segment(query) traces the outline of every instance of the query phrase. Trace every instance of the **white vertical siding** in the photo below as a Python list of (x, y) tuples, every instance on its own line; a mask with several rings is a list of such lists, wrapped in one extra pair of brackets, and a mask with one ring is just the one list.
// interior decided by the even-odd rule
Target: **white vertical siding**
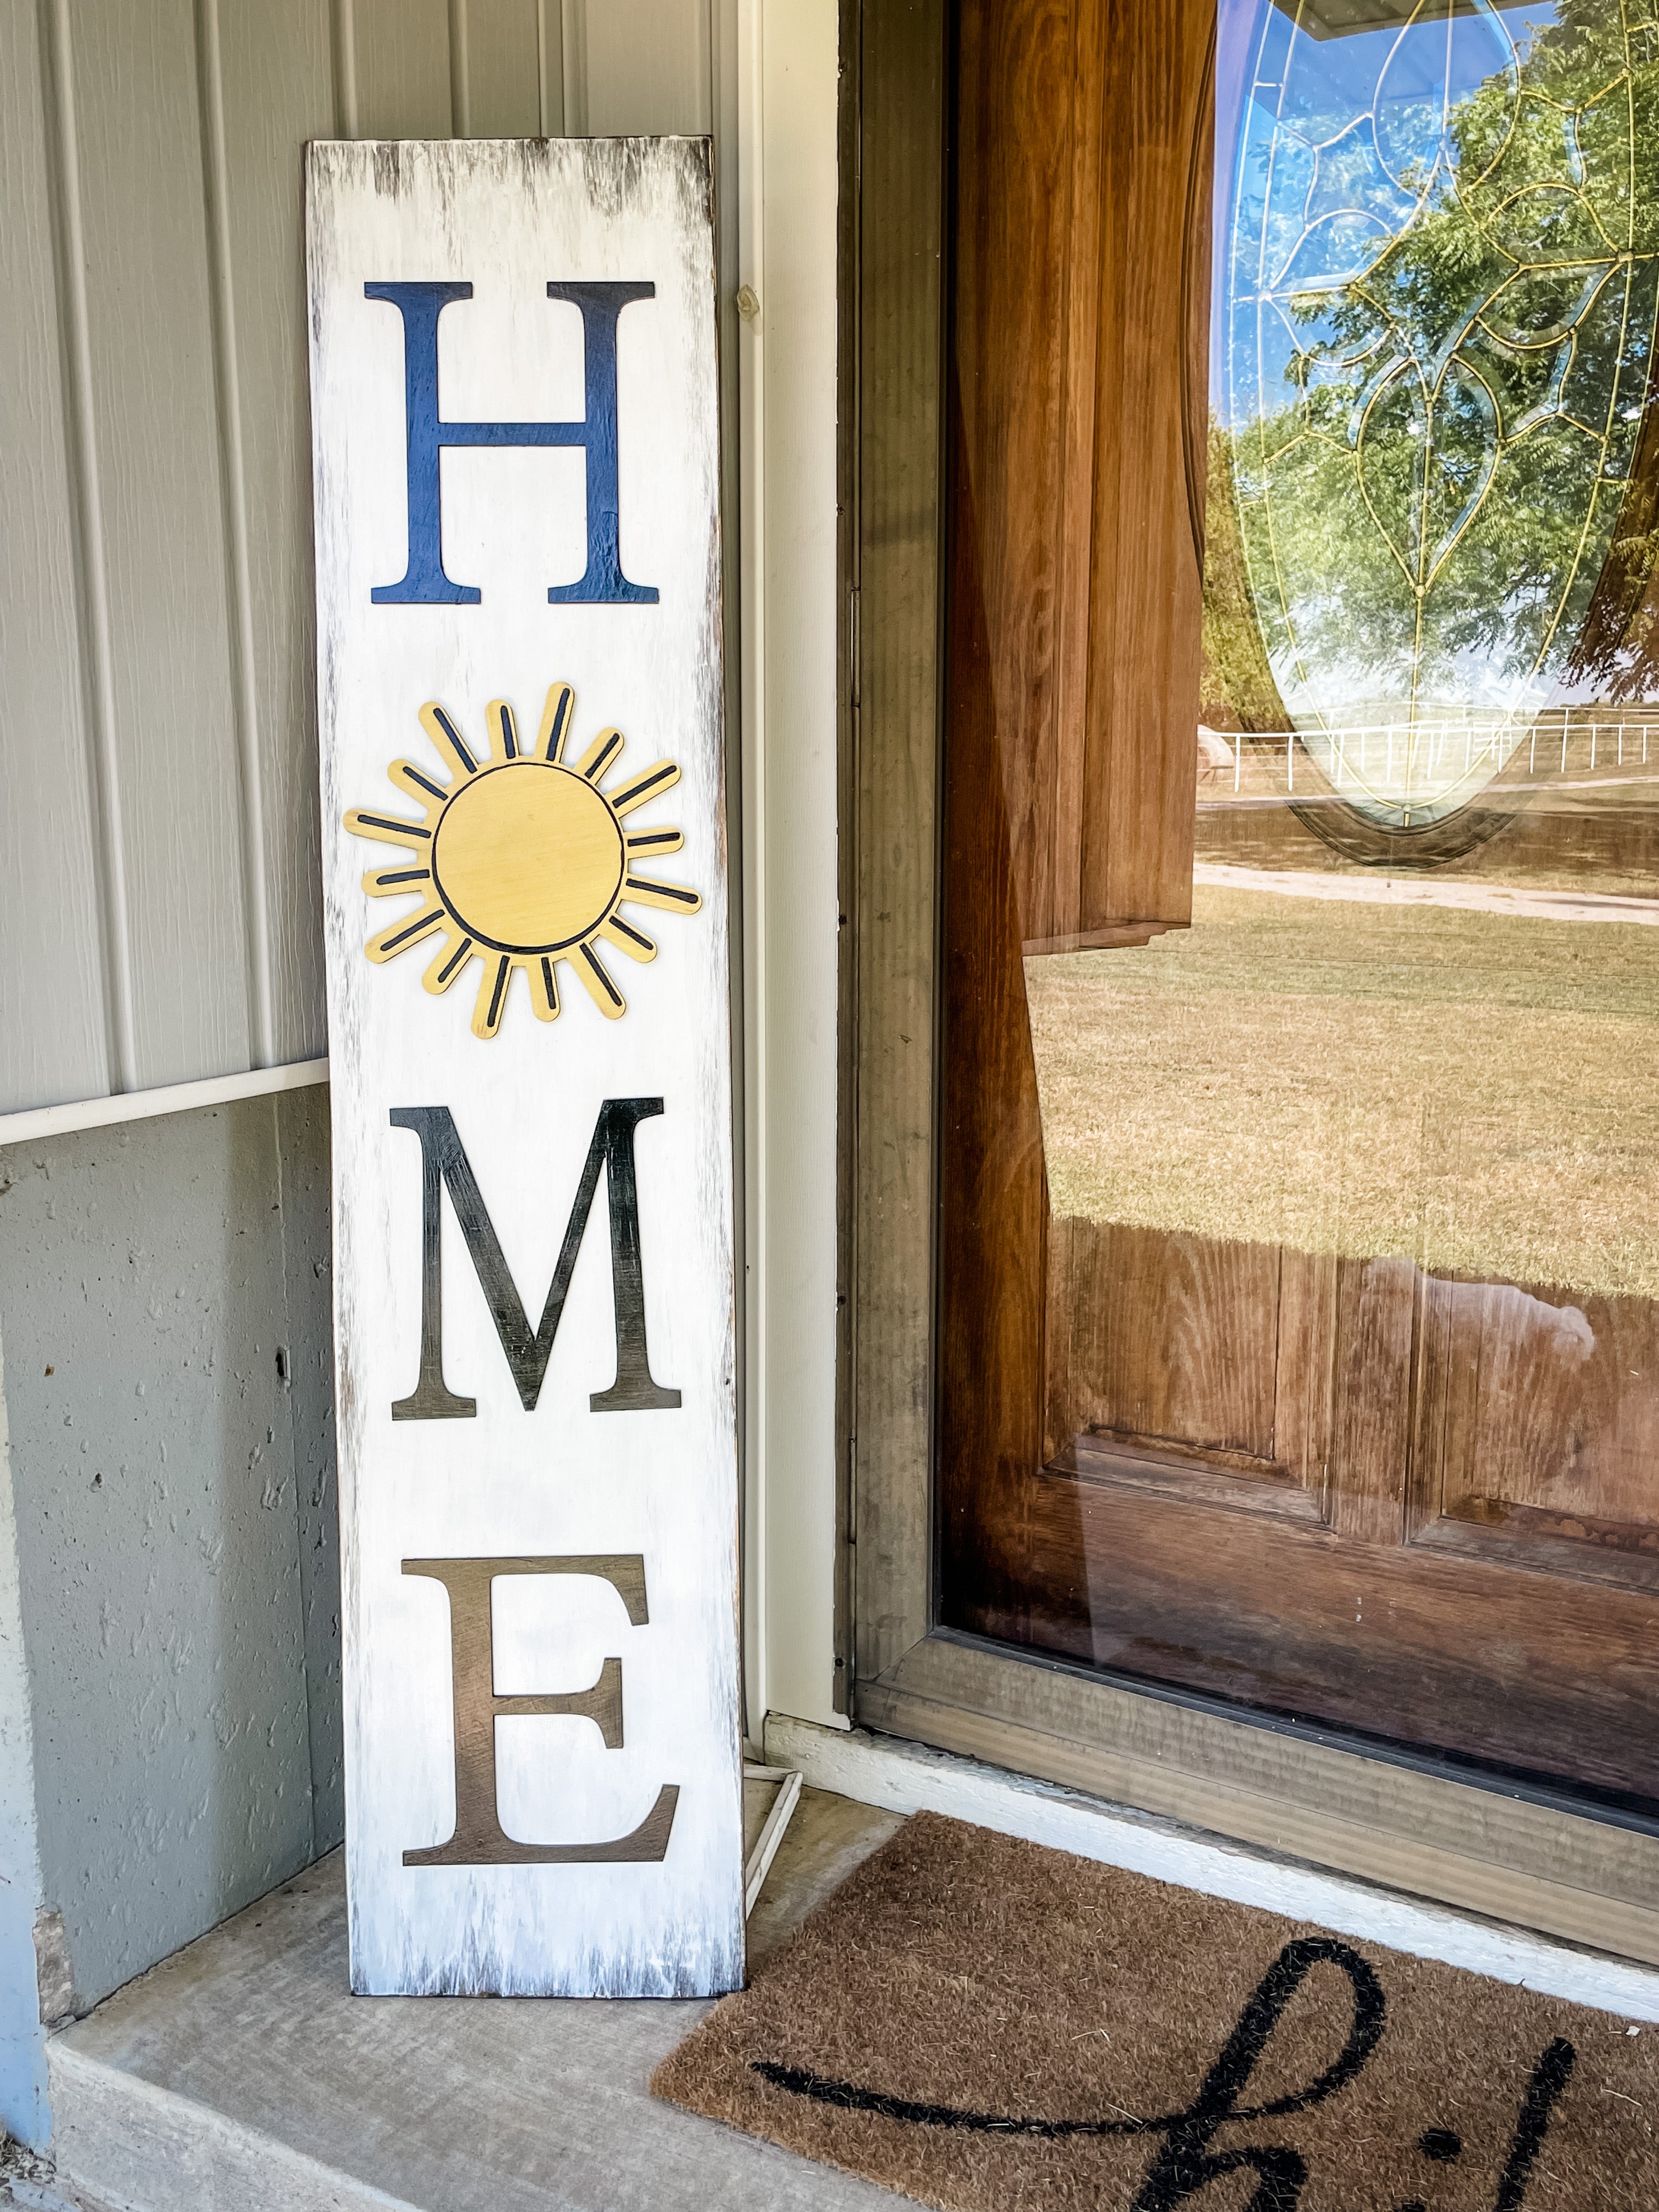
[(35, 0), (3, 0), (6, 69), (0, 76), (0, 268), (8, 308), (0, 319), (0, 492), (7, 525), (0, 533), (0, 672), (3, 672), (4, 727), (0, 732), (0, 1106), (106, 1091), (112, 1080), (111, 1042), (106, 1013), (97, 825), (81, 659), (70, 425), (67, 415)]
[[(300, 149), (312, 137), (514, 136), (548, 131), (716, 132), (719, 155), (732, 140), (735, 102), (721, 82), (727, 0), (0, 0), (0, 260), (8, 307), (0, 322), (0, 649), (8, 715), (0, 740), (0, 1115), (305, 1060), (326, 1051), (321, 978)], [(733, 337), (722, 284), (723, 348)]]

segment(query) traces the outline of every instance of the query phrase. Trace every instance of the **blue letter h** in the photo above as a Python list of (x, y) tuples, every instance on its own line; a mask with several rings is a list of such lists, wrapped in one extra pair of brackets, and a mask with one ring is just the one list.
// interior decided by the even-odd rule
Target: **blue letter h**
[(586, 568), (578, 582), (549, 588), (551, 603), (657, 603), (657, 589), (633, 584), (621, 572), (619, 543), (617, 326), (623, 306), (655, 295), (653, 283), (548, 283), (548, 297), (576, 304), (583, 319), (585, 362), (585, 420), (578, 422), (449, 422), (438, 413), (437, 319), (448, 302), (473, 295), (470, 282), (366, 283), (365, 296), (388, 301), (398, 307), (404, 321), (407, 438), (408, 550), (405, 575), (396, 584), (373, 588), (374, 604), (477, 604), (480, 590), (453, 582), (444, 569), (441, 548), (441, 453), (445, 447), (582, 447), (586, 454)]

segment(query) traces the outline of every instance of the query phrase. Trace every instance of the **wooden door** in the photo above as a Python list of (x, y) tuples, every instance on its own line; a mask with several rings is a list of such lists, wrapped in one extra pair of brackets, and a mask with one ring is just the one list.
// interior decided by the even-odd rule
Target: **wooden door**
[[(1327, 269), (1285, 306), (1238, 275), (1276, 217), (1249, 198), (1263, 146), (1288, 163), (1305, 112), (1361, 82), (1370, 32), (1273, 0), (1222, 9), (1197, 0), (962, 0), (953, 49), (937, 1507), (941, 1625), (1630, 1805), (1659, 1802), (1659, 698), (1647, 660), (1649, 569), (1629, 573), (1654, 419), (1601, 441), (1573, 550), (1520, 550), (1557, 610), (1547, 638), (1488, 608), (1483, 649), (1514, 695), (1500, 714), (1431, 629), (1481, 614), (1477, 523), (1435, 507), (1434, 447), (1396, 538), (1424, 552), (1416, 637), (1395, 651), (1396, 611), (1347, 507), (1407, 445), (1343, 446), (1341, 319), (1397, 246), (1361, 240), (1367, 282)], [(1315, 607), (1319, 545), (1346, 539), (1374, 689), (1316, 667)], [(1510, 78), (1445, 15), (1447, 161), (1466, 162)], [(1538, 500), (1534, 456), (1496, 401), (1486, 467), (1504, 545)], [(1659, 193), (1638, 146), (1552, 191), (1629, 188), (1649, 218)], [(1270, 307), (1289, 398), (1240, 404), (1242, 331), (1261, 361)], [(1423, 349), (1409, 302), (1389, 307), (1380, 408)], [(1597, 25), (1611, 84), (1644, 66), (1612, 6)], [(1321, 479), (1297, 479), (1288, 406), (1327, 441)], [(1659, 263), (1620, 297), (1651, 339)], [(1597, 393), (1610, 426), (1631, 372), (1605, 349)], [(1469, 252), (1486, 250), (1496, 219), (1469, 185)], [(1565, 64), (1543, 37), (1516, 66), (1543, 81)], [(1378, 142), (1412, 122), (1374, 94)]]

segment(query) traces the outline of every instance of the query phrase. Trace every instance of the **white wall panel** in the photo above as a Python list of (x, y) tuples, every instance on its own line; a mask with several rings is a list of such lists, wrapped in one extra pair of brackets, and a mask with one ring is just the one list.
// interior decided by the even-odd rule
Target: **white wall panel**
[(0, 1113), (56, 1097), (99, 1095), (110, 1085), (99, 892), (76, 588), (70, 442), (64, 411), (46, 137), (34, 0), (4, 0), (0, 33), (10, 65), (0, 76), (0, 258), (7, 307), (0, 320), (0, 493), (7, 525), (0, 535), (0, 665), (5, 671), (5, 728), (0, 740)]
[(554, 46), (558, 46), (558, 0), (463, 0), (459, 18), (461, 33), (465, 113), (457, 115), (457, 134), (477, 137), (524, 137), (557, 130), (556, 118), (544, 122), (541, 58), (542, 17), (550, 12)]
[[(6, 402), (0, 622), (10, 713), (0, 786), (0, 1114), (297, 1061), (326, 1050), (321, 984), (308, 428), (305, 395), (301, 147), (312, 137), (517, 136), (567, 127), (592, 132), (733, 131), (734, 88), (719, 74), (720, 0), (0, 0), (0, 264), (9, 278), (0, 363)], [(722, 161), (722, 223), (729, 241), (729, 163)], [(735, 326), (722, 285), (722, 345)]]
[(84, 0), (68, 13), (85, 259), (94, 442), (101, 489), (101, 537), (108, 604), (112, 752), (118, 777), (136, 1054), (127, 1087), (183, 1081), (249, 1062), (239, 784), (193, 14), (187, 0)]
[(710, 57), (710, 23), (708, 8), (676, 0), (565, 0), (566, 13), (580, 20), (580, 46), (586, 79), (581, 90), (584, 133), (597, 136), (657, 133), (702, 134), (714, 128)]
[(248, 827), (250, 893), (264, 899), (268, 975), (253, 977), (252, 1046), (263, 1065), (284, 1065), (326, 1053), (320, 936), (310, 471), (300, 184), (302, 145), (331, 125), (334, 95), (328, 0), (216, 0), (224, 173), (221, 210), (228, 274), (222, 297), (233, 388), (222, 392), (228, 449), (234, 437), (240, 458), (229, 495), (245, 551), (246, 581), (238, 583), (237, 628), (246, 632), (247, 667), (238, 670), (243, 696), (258, 823)]
[(453, 130), (448, 0), (340, 0), (348, 16), (356, 64), (356, 108), (351, 127), (342, 135), (368, 138), (447, 138)]

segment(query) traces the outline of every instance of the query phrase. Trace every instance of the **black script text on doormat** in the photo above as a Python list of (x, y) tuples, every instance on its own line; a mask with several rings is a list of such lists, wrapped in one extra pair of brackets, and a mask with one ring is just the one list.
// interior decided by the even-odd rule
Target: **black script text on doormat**
[(1083, 2205), (1135, 2212), (1525, 2212), (1659, 2208), (1659, 2032), (1477, 1977), (930, 1815), (918, 1815), (865, 1863), (743, 1995), (725, 2000), (655, 2073), (657, 2094), (952, 2212)]

